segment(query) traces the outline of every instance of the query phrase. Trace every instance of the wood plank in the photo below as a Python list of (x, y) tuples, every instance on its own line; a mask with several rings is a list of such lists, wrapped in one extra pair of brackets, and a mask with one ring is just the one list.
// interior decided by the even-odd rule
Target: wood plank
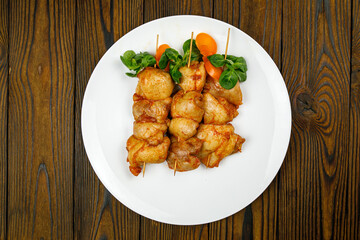
[(102, 56), (111, 45), (123, 35), (139, 25), (143, 23), (143, 1), (139, 0), (125, 1), (126, 0), (103, 1), (99, 0), (91, 1), (78, 1), (77, 4), (76, 77), (75, 118), (75, 178), (74, 207), (75, 211), (74, 218), (75, 239), (139, 239), (139, 216), (124, 206), (113, 197), (111, 195), (101, 183), (94, 172), (87, 158), (83, 145), (81, 133), (81, 106), (84, 93), (88, 80), (94, 68)]
[(74, 88), (74, 75), (75, 5), (73, 1), (48, 1), (44, 0), (22, 1), (10, 1), (10, 30), (9, 67), (11, 71), (9, 75), (9, 103), (8, 190), (8, 239), (49, 239), (53, 238), (62, 239), (71, 239), (73, 235), (73, 136), (74, 122), (73, 116)]
[(164, 4), (164, 2), (160, 0), (146, 0), (144, 7), (144, 22), (146, 22), (159, 18), (174, 15), (200, 15), (207, 16), (211, 17), (213, 10), (213, 0), (186, 0), (182, 1), (178, 0), (173, 1), (169, 1)]
[(349, 109), (351, 31), (351, 6), (350, 1), (307, 1), (283, 2), (283, 33), (282, 72), (288, 88), (293, 110), (293, 123), (292, 134), (288, 154), (281, 169), (279, 187), (279, 221), (278, 226), (279, 238), (286, 239), (352, 239), (345, 234), (346, 224), (355, 224), (348, 221), (350, 214), (350, 210), (347, 204), (349, 197), (347, 193), (352, 172), (351, 165), (355, 162), (349, 158)]
[(0, 146), (0, 239), (6, 239), (6, 232), (7, 224), (6, 226), (7, 210), (7, 124), (8, 102), (8, 0), (0, 0), (0, 139), (1, 137)]
[[(178, 0), (174, 1), (169, 1), (165, 4), (160, 0), (151, 0), (145, 1), (144, 12), (144, 21), (147, 22), (159, 18), (173, 15), (186, 14), (212, 16), (213, 0), (188, 0), (182, 1)], [(208, 225), (186, 226), (178, 226), (161, 223), (142, 217), (141, 218), (141, 232), (140, 239), (179, 239), (183, 240), (194, 239), (208, 239)]]
[(349, 154), (349, 173), (348, 199), (347, 203), (349, 216), (348, 223), (346, 230), (348, 239), (360, 239), (360, 162), (360, 87), (360, 13), (360, 2), (357, 0), (352, 0), (352, 45), (351, 68), (350, 111), (350, 122), (349, 127), (350, 131)]
[[(270, 55), (278, 66), (281, 70), (281, 42), (282, 4), (282, 0), (269, 0), (252, 1), (248, 0), (238, 1), (227, 1), (215, 0), (214, 5), (214, 17), (221, 20), (229, 23), (241, 29), (257, 41)], [(260, 197), (255, 200), (252, 204), (234, 215), (218, 222), (209, 224), (209, 239), (276, 239), (278, 198), (278, 177), (276, 177), (271, 184)]]

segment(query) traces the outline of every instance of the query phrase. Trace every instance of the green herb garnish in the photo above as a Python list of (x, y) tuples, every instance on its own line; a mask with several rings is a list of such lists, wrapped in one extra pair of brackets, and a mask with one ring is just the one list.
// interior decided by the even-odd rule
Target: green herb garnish
[[(181, 71), (180, 73), (179, 68), (184, 66), (187, 64), (190, 53), (190, 43), (191, 39), (188, 40), (183, 43), (183, 47), (184, 55), (182, 56), (174, 49), (170, 48), (166, 49), (159, 61), (159, 66), (161, 69), (165, 69), (169, 62), (169, 66), (170, 74), (175, 83), (180, 83), (180, 79), (182, 76)], [(199, 50), (196, 45), (195, 41), (193, 40), (192, 50), (191, 55), (191, 61), (197, 61), (201, 59), (202, 57)]]
[(156, 63), (155, 57), (146, 52), (141, 52), (137, 54), (133, 51), (132, 50), (128, 50), (122, 55), (124, 56), (120, 56), (120, 58), (124, 65), (130, 70), (135, 71), (135, 73), (130, 72), (126, 73), (126, 75), (132, 77), (136, 77), (139, 72), (143, 69), (149, 66), (154, 66)]
[[(195, 40), (193, 40), (192, 45), (191, 58), (191, 62), (194, 61), (199, 61), (202, 57), (202, 56), (199, 50), (196, 45)], [(186, 64), (188, 61), (189, 56), (190, 52), (190, 49), (191, 39), (188, 39), (188, 40), (184, 42), (183, 47), (183, 51), (184, 53), (183, 58)]]
[(224, 67), (225, 64), (225, 69), (222, 73), (219, 79), (219, 82), (222, 87), (226, 89), (231, 89), (236, 85), (237, 81), (241, 82), (245, 81), (247, 77), (246, 73), (247, 69), (246, 60), (242, 57), (238, 57), (231, 55), (227, 55), (227, 59), (225, 59), (225, 55), (217, 54), (212, 55), (207, 57), (211, 63), (214, 67)]
[(179, 71), (179, 68), (183, 66), (183, 58), (175, 49), (169, 48), (165, 50), (159, 61), (159, 66), (161, 69), (165, 69), (169, 61), (169, 66), (170, 74), (175, 83), (180, 83), (180, 79), (182, 75)]

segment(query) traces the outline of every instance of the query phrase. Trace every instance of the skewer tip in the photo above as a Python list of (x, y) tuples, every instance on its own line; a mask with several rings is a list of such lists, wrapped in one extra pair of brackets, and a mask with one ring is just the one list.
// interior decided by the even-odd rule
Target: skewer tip
[[(155, 55), (157, 53), (158, 49), (158, 48), (159, 34), (157, 34), (156, 46), (156, 50)], [(154, 64), (154, 68), (156, 68), (156, 66), (158, 65)]]
[(230, 28), (228, 28), (227, 40), (226, 44), (225, 55), (224, 59), (225, 58), (226, 60), (227, 56), (228, 46), (229, 42)]
[(156, 47), (156, 52), (158, 50), (158, 46), (159, 38), (159, 34), (157, 34)]
[(176, 173), (177, 161), (177, 160), (175, 160), (174, 173), (174, 177)]
[(143, 168), (143, 178), (144, 176), (146, 167), (146, 163), (144, 161)]
[(188, 67), (190, 67), (191, 59), (192, 48), (193, 38), (193, 33), (195, 32), (192, 32), (191, 35), (190, 50), (188, 62)]

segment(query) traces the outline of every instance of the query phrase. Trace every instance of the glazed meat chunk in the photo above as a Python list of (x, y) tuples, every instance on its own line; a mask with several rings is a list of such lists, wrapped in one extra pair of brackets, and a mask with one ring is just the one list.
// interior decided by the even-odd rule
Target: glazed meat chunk
[(187, 67), (187, 65), (178, 69), (181, 72), (182, 76), (180, 80), (180, 87), (186, 92), (193, 91), (197, 91), (201, 92), (204, 86), (206, 79), (206, 73), (204, 65), (204, 62), (199, 62), (195, 61), (191, 63), (190, 67)]
[(168, 114), (170, 110), (171, 106), (172, 99), (171, 97), (156, 101), (152, 100), (143, 99), (136, 94), (134, 96), (133, 113), (135, 121), (140, 122), (149, 122), (166, 123), (168, 120)]
[(176, 138), (173, 137), (171, 140), (171, 144), (167, 161), (169, 168), (174, 169), (175, 163), (176, 161), (176, 171), (180, 171), (180, 172), (193, 170), (199, 167), (200, 163), (200, 159), (196, 156), (199, 152), (201, 148), (202, 144), (201, 140), (195, 137), (189, 139), (185, 141), (178, 142)]
[(193, 91), (185, 93), (183, 90), (181, 90), (175, 94), (173, 98), (173, 101), (171, 107), (171, 116), (174, 118), (181, 118), (179, 117), (191, 119), (198, 122), (201, 122), (204, 113), (204, 109), (202, 98), (202, 94), (198, 92)]
[(168, 125), (165, 123), (142, 122), (134, 122), (133, 129), (134, 136), (139, 139), (144, 140), (151, 145), (155, 145), (159, 144), (163, 141), (165, 132), (167, 131)]
[(228, 102), (236, 106), (237, 107), (242, 104), (242, 93), (241, 91), (239, 82), (236, 83), (235, 87), (229, 90), (225, 89), (220, 85), (219, 81), (209, 76), (208, 75), (204, 89), (203, 93), (209, 93), (216, 97), (221, 97), (225, 98)]
[(141, 172), (144, 163), (161, 163), (165, 161), (167, 157), (170, 144), (170, 140), (168, 137), (164, 137), (163, 142), (155, 146), (148, 144), (145, 140), (141, 140), (131, 135), (127, 142), (126, 148), (128, 151), (128, 156), (127, 160), (130, 164), (129, 168), (132, 174), (136, 176)]
[(136, 94), (137, 94), (147, 99), (152, 100), (161, 100), (169, 97), (172, 93), (174, 86), (173, 80), (171, 79), (170, 74), (162, 70), (155, 68), (151, 67), (147, 67), (142, 71), (138, 74), (139, 81), (136, 90)]
[(176, 118), (172, 119), (169, 127), (169, 131), (172, 135), (176, 137), (180, 140), (186, 140), (190, 138), (196, 134), (197, 133), (197, 129), (199, 125), (199, 123), (193, 120), (185, 118)]
[(204, 93), (203, 96), (205, 114), (204, 115), (204, 123), (207, 124), (224, 124), (233, 120), (238, 114), (236, 107), (232, 104), (228, 102), (225, 98), (220, 97), (216, 98), (209, 93)]
[(231, 154), (240, 151), (243, 143), (245, 140), (240, 136), (234, 133), (234, 127), (230, 124), (219, 125), (205, 124), (201, 124), (198, 130), (197, 137), (198, 138), (203, 141), (203, 144), (200, 151), (198, 155), (202, 163), (211, 168), (213, 167), (217, 167), (222, 159)]

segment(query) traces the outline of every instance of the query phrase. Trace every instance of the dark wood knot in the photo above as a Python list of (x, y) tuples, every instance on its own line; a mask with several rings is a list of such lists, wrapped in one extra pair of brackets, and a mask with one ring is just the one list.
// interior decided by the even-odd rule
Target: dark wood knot
[(298, 94), (296, 98), (296, 112), (305, 117), (311, 117), (317, 114), (317, 104), (313, 97), (307, 92), (302, 92)]

